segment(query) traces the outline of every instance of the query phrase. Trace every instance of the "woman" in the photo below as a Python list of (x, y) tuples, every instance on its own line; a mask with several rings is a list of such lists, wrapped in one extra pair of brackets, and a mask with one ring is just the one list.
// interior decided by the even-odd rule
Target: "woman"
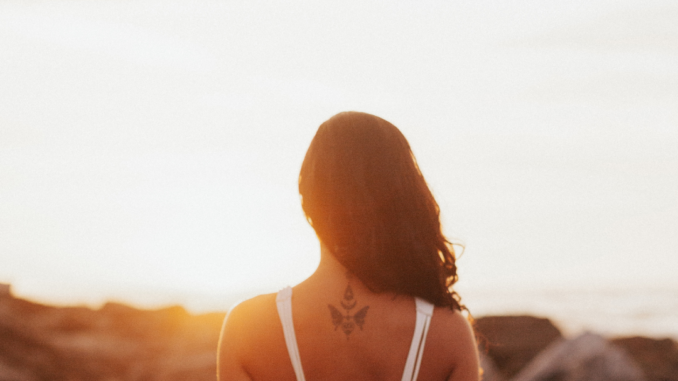
[(450, 289), (457, 279), (454, 251), (441, 232), (438, 207), (418, 167), (407, 141), (397, 128), (385, 120), (366, 113), (346, 112), (334, 116), (320, 126), (309, 148), (301, 168), (299, 187), (304, 212), (321, 242), (321, 261), (313, 275), (295, 287), (284, 289), (278, 293), (258, 296), (233, 307), (225, 321), (219, 345), (218, 374), (220, 380), (479, 380), (478, 356), (472, 329), (461, 313), (460, 297)]

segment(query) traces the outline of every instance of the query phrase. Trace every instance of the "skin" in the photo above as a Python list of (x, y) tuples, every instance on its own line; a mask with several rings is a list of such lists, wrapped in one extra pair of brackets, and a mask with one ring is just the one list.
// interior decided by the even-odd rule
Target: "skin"
[[(390, 293), (377, 294), (370, 291), (355, 277), (347, 277), (348, 272), (322, 244), (320, 265), (312, 276), (293, 288), (292, 308), (294, 325), (303, 369), (307, 380), (400, 380), (413, 336), (416, 315), (414, 298)], [(218, 353), (218, 381), (270, 380), (295, 381), (296, 377), (286, 348), (282, 326), (277, 313), (276, 294), (265, 294), (242, 302), (230, 311), (222, 330)], [(435, 307), (426, 342), (418, 380), (479, 381), (479, 370), (477, 347), (471, 327), (463, 314), (448, 308)], [(362, 331), (358, 326), (347, 336), (340, 327), (336, 330), (328, 307), (329, 303), (346, 313), (340, 304), (349, 283), (357, 304), (353, 312), (369, 305)]]

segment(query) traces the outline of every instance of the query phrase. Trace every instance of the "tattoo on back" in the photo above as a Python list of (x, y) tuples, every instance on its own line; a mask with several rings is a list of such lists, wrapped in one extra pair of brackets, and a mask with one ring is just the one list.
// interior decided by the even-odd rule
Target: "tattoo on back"
[[(357, 325), (361, 331), (365, 322), (365, 319), (369, 306), (363, 307), (352, 315), (351, 312), (357, 305), (357, 300), (355, 300), (352, 289), (349, 282), (344, 293), (343, 298), (340, 302), (341, 307), (346, 311), (344, 315), (338, 308), (331, 304), (327, 304), (331, 314), (332, 322), (336, 331), (340, 326), (348, 341), (349, 335), (352, 333)], [(347, 273), (348, 280), (352, 279)]]

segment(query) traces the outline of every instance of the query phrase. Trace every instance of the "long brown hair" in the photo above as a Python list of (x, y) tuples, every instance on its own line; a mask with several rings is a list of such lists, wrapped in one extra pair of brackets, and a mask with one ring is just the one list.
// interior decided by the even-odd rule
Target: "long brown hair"
[(299, 190), (305, 215), (318, 236), (342, 265), (352, 272), (373, 292), (390, 292), (421, 297), (436, 305), (461, 310), (460, 297), (451, 288), (458, 279), (453, 246), (441, 232), (439, 207), (425, 181), (407, 141), (401, 132), (389, 122), (376, 116), (358, 112), (344, 112), (334, 116), (320, 126), (306, 154), (299, 177)]

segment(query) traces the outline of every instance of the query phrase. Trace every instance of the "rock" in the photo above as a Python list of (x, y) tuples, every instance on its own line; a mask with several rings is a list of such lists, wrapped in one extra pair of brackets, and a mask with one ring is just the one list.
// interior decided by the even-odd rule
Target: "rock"
[(529, 363), (512, 381), (644, 381), (645, 378), (641, 369), (625, 351), (609, 342), (601, 336), (590, 333), (585, 333), (571, 340), (560, 340), (552, 344)]
[(678, 381), (678, 343), (670, 339), (654, 339), (642, 337), (629, 337), (627, 338), (619, 338), (612, 340), (612, 343), (624, 349), (638, 364), (643, 370), (648, 381)]
[(561, 333), (549, 319), (527, 316), (490, 316), (476, 319), (475, 329), (479, 332), (479, 341), (481, 345), (481, 352), (486, 352), (496, 365), (497, 370), (505, 379), (509, 379), (515, 375), (541, 351), (554, 341), (562, 337)]
[(9, 284), (4, 283), (0, 283), (0, 298), (7, 297), (11, 297), (12, 293), (11, 292), (11, 285)]
[(0, 380), (24, 381), (33, 380), (64, 380), (65, 376), (61, 368), (63, 357), (47, 343), (38, 336), (3, 316), (0, 320)]
[(138, 309), (110, 302), (97, 311), (84, 307), (71, 307), (59, 308), (46, 306), (10, 297), (0, 297), (0, 381), (7, 381), (123, 381), (181, 381), (185, 380), (216, 381), (216, 351), (219, 332), (225, 314), (215, 313), (193, 316), (180, 307), (170, 307), (152, 311)]

